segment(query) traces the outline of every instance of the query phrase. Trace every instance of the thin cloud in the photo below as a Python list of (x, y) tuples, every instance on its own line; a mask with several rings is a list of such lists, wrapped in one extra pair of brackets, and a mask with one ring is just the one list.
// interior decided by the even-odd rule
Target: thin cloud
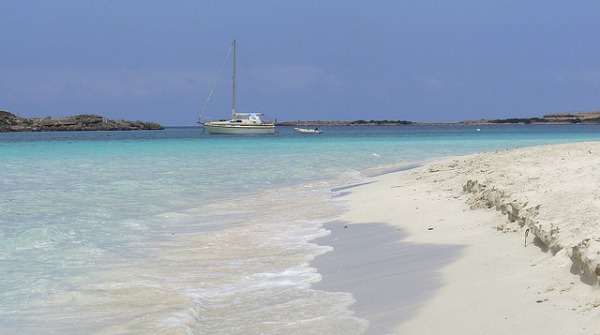
[(3, 79), (0, 84), (0, 88), (9, 99), (34, 99), (42, 102), (47, 101), (53, 101), (76, 100), (92, 102), (97, 101), (129, 101), (155, 98), (161, 96), (181, 96), (197, 92), (209, 78), (201, 79), (191, 78), (188, 72), (163, 70), (137, 71), (122, 69), (88, 69), (62, 68), (60, 69), (31, 69), (2, 74)]
[(600, 88), (600, 71), (587, 71), (585, 72), (577, 72), (565, 74), (558, 77), (558, 83), (563, 84), (578, 84), (591, 87), (596, 89)]
[(338, 89), (345, 84), (342, 80), (323, 70), (310, 65), (292, 65), (294, 66), (267, 68), (257, 70), (256, 74), (263, 83), (261, 89), (269, 93), (275, 93), (283, 91), (292, 92), (299, 92), (317, 87), (321, 88)]
[(435, 91), (443, 89), (444, 85), (441, 79), (438, 78), (433, 76), (424, 76), (418, 79), (419, 81), (426, 89)]

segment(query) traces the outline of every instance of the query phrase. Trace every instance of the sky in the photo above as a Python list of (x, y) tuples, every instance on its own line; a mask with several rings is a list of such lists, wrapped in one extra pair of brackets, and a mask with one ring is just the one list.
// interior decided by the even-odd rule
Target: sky
[[(202, 114), (203, 119), (229, 118), (231, 110), (231, 57), (226, 59), (232, 40), (237, 40), (237, 76), (236, 110), (240, 112), (263, 112), (276, 121), (315, 120), (406, 120), (418, 122), (456, 122), (465, 120), (537, 117), (552, 113), (600, 110), (600, 1), (555, 1), (375, 0), (365, 1), (343, 0), (202, 0), (139, 1), (135, 0), (0, 0), (0, 109), (25, 117), (56, 117), (80, 114), (96, 114), (113, 119), (153, 121), (168, 126), (193, 126)], [(207, 104), (213, 84), (216, 89)]]

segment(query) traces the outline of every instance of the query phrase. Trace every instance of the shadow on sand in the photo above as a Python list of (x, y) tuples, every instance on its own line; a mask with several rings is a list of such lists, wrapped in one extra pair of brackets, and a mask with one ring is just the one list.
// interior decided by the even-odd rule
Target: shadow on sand
[(332, 230), (332, 234), (313, 240), (316, 244), (332, 246), (334, 250), (318, 257), (310, 264), (322, 275), (322, 281), (313, 284), (313, 288), (319, 290), (352, 293), (357, 302), (349, 307), (354, 311), (356, 316), (369, 321), (369, 326), (364, 334), (392, 334), (394, 327), (409, 319), (417, 313), (424, 302), (431, 298), (442, 284), (440, 269), (456, 260), (460, 256), (463, 246), (455, 245), (417, 244), (402, 241), (407, 235), (402, 229), (381, 223), (361, 224), (347, 224), (343, 222), (335, 222), (325, 225), (327, 229)]

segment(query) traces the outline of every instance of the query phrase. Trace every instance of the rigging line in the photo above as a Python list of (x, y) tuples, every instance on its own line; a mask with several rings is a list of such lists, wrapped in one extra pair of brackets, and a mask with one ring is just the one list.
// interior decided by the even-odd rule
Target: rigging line
[(210, 100), (217, 85), (220, 80), (223, 71), (230, 54), (233, 47), (231, 45), (224, 60), (217, 77), (213, 84), (212, 88), (200, 114), (200, 116), (197, 122), (197, 126), (198, 125), (202, 124), (201, 120), (208, 106)]

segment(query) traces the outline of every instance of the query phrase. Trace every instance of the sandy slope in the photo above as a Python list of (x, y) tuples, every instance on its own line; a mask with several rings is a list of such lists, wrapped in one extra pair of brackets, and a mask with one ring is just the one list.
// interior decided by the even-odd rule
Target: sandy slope
[[(413, 306), (416, 313), (406, 320), (406, 315), (386, 316), (387, 322), (394, 322), (396, 328), (378, 327), (367, 306), (359, 297), (356, 307), (374, 323), (369, 333), (378, 333), (379, 329), (399, 334), (600, 334), (600, 292), (598, 288), (600, 267), (600, 143), (578, 143), (501, 151), (451, 159), (410, 170), (374, 177), (371, 182), (348, 190), (347, 198), (352, 208), (342, 219), (351, 223), (387, 223), (405, 231), (402, 242), (428, 245), (461, 246), (460, 256), (436, 269), (442, 280), (437, 288), (429, 288), (432, 296)], [(418, 279), (419, 271), (413, 271), (402, 279), (389, 275), (401, 264), (392, 260), (394, 251), (388, 250), (390, 262), (380, 261), (378, 266), (389, 280), (379, 280), (378, 284), (391, 292), (408, 288), (399, 286), (398, 281)], [(361, 274), (366, 279), (345, 290), (359, 292), (377, 271)], [(360, 236), (346, 243), (361, 244)], [(526, 228), (529, 232), (525, 240)]]

